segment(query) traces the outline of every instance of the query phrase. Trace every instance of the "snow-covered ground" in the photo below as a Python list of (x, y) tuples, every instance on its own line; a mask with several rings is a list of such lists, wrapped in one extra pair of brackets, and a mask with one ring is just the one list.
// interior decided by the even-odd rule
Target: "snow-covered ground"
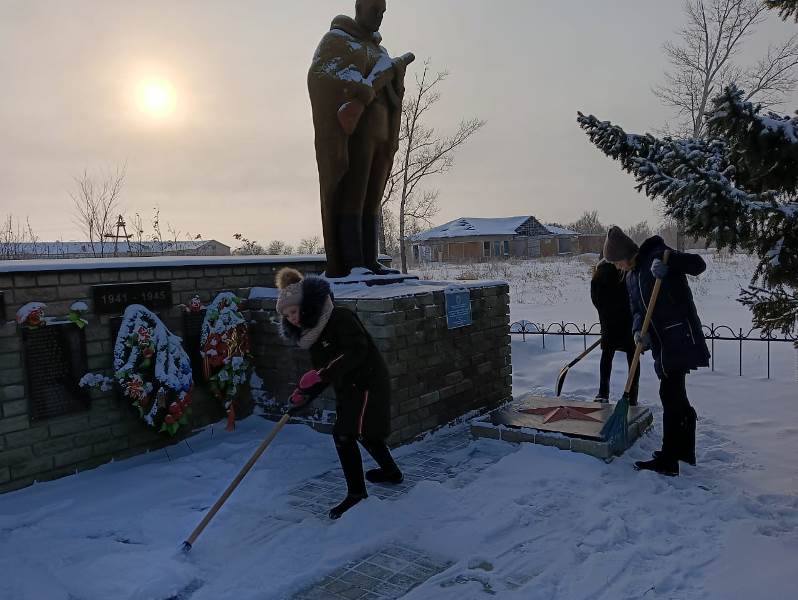
[[(0, 597), (4, 600), (69, 600), (118, 599), (163, 600), (175, 596), (196, 600), (289, 598), (343, 565), (397, 541), (454, 564), (405, 596), (409, 599), (467, 599), (494, 596), (511, 599), (778, 599), (795, 597), (795, 569), (798, 552), (798, 405), (795, 349), (774, 350), (773, 378), (768, 381), (754, 351), (746, 347), (746, 377), (737, 377), (736, 346), (719, 349), (715, 373), (705, 370), (688, 378), (688, 390), (699, 414), (698, 467), (685, 466), (679, 479), (634, 472), (630, 465), (658, 448), (660, 429), (656, 381), (649, 360), (642, 366), (641, 399), (655, 410), (656, 428), (623, 457), (608, 464), (589, 457), (545, 447), (511, 445), (483, 439), (442, 456), (453, 477), (445, 481), (422, 481), (395, 500), (380, 500), (373, 496), (334, 523), (291, 507), (288, 493), (308, 479), (337, 467), (331, 439), (300, 425), (285, 428), (186, 557), (177, 549), (273, 424), (256, 417), (245, 420), (233, 434), (205, 429), (190, 440), (193, 453), (184, 445), (158, 452), (0, 496)], [(512, 293), (512, 320), (593, 322), (595, 317), (587, 295), (590, 271), (587, 258), (521, 264), (481, 275), (489, 279), (526, 277), (525, 288)], [(708, 273), (694, 284), (699, 311), (705, 320), (745, 328), (751, 319), (732, 299), (752, 270), (749, 258), (711, 259)], [(551, 394), (558, 368), (579, 350), (581, 339), (569, 341), (568, 351), (535, 338), (513, 339), (514, 394), (530, 391)], [(568, 395), (592, 397), (597, 387), (598, 352), (569, 373), (565, 389)], [(462, 425), (398, 450), (398, 461), (433, 451), (441, 436), (466, 434)], [(625, 367), (618, 357), (613, 394), (619, 394)]]

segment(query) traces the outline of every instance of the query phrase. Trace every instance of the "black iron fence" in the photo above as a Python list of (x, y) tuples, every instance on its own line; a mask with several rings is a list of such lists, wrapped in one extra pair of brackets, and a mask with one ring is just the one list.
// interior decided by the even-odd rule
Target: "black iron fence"
[[(766, 347), (767, 379), (771, 377), (771, 345), (775, 343), (791, 343), (798, 346), (798, 336), (787, 334), (778, 335), (768, 334), (757, 328), (751, 328), (747, 332), (742, 328), (735, 329), (725, 325), (703, 325), (703, 330), (705, 337), (710, 345), (711, 357), (711, 370), (715, 370), (715, 342), (736, 342), (738, 346), (738, 367), (739, 375), (743, 376), (743, 343), (765, 343)], [(511, 323), (510, 334), (522, 336), (524, 343), (527, 336), (541, 336), (543, 348), (546, 348), (547, 336), (551, 341), (560, 338), (562, 349), (566, 351), (566, 339), (570, 337), (582, 337), (583, 347), (586, 351), (588, 344), (588, 337), (600, 337), (600, 323), (594, 323), (590, 325), (565, 322), (545, 324), (524, 320)]]

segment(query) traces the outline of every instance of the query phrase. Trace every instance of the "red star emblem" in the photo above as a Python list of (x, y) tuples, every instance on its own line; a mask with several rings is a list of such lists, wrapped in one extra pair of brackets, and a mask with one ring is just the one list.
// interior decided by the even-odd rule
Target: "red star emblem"
[(544, 415), (543, 424), (561, 420), (578, 420), (598, 422), (602, 422), (602, 420), (591, 415), (591, 413), (603, 410), (600, 408), (576, 407), (562, 406), (528, 409), (523, 409), (519, 411), (527, 414)]

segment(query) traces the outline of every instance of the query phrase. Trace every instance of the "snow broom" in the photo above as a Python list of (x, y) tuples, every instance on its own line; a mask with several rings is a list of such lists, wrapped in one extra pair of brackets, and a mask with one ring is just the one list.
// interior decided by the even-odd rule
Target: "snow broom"
[(601, 338), (600, 338), (578, 356), (563, 367), (558, 376), (556, 386), (556, 395), (558, 398), (561, 394), (565, 379), (569, 370), (597, 347), (601, 344)]
[(196, 540), (211, 520), (220, 509), (259, 458), (291, 417), (291, 411), (284, 414), (271, 431), (230, 484), (183, 544), (182, 548), (185, 553), (189, 552)]
[[(608, 441), (614, 453), (619, 454), (628, 447), (628, 423), (629, 397), (635, 374), (639, 366), (640, 357), (643, 351), (643, 341), (647, 334), (652, 318), (655, 305), (661, 288), (662, 280), (657, 277), (646, 312), (640, 335), (640, 340), (636, 345), (635, 353), (629, 371), (623, 395), (617, 403), (613, 412), (601, 430), (602, 437)], [(662, 262), (666, 266), (671, 252), (667, 250), (663, 254)]]

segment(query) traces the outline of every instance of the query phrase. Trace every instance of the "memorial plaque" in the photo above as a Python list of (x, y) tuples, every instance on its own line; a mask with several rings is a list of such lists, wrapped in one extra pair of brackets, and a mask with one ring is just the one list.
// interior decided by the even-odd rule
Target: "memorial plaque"
[(5, 303), (4, 292), (0, 291), (0, 323), (1, 323), (7, 320), (6, 313)]
[(472, 318), (470, 296), (469, 290), (446, 290), (444, 294), (447, 322), (448, 329), (453, 329), (467, 326), (472, 324)]
[(124, 312), (128, 305), (139, 304), (151, 309), (169, 307), (173, 306), (172, 286), (170, 280), (161, 282), (144, 282), (120, 284), (106, 284), (92, 286), (92, 290), (94, 305), (94, 313), (99, 314), (115, 314)]
[(51, 324), (35, 329), (23, 328), (23, 348), (27, 381), (27, 393), (30, 409), (30, 417), (32, 421), (45, 419), (88, 409), (90, 399), (87, 391), (79, 387), (79, 381), (88, 370), (84, 331), (71, 323)]

